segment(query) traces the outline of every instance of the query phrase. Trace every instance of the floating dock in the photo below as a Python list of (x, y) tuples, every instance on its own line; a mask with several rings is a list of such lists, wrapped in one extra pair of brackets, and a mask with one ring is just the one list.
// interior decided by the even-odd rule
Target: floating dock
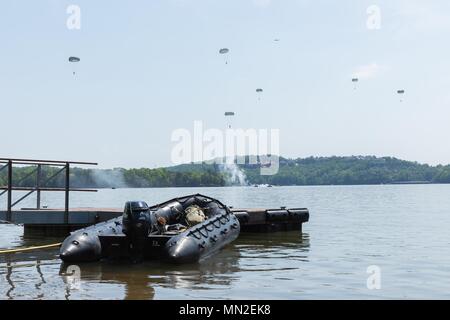
[[(11, 212), (11, 223), (24, 225), (24, 232), (28, 234), (57, 235), (66, 235), (72, 231), (115, 218), (122, 215), (124, 209), (118, 208), (71, 208), (68, 214), (68, 222), (65, 209), (29, 209), (15, 210)], [(309, 211), (305, 208), (294, 208), (290, 209), (282, 207), (273, 209), (239, 209), (231, 208), (231, 210), (239, 219), (241, 226), (241, 232), (271, 232), (295, 230), (302, 231), (302, 224), (309, 220)], [(5, 211), (0, 211), (0, 220), (6, 220), (8, 213)]]

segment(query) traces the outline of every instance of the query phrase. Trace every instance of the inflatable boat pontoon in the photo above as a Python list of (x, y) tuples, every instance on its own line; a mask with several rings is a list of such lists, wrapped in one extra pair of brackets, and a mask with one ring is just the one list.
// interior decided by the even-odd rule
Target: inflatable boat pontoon
[(130, 201), (125, 204), (123, 216), (112, 219), (74, 232), (64, 240), (60, 250), (60, 257), (65, 262), (91, 262), (103, 259), (117, 259), (130, 258), (135, 261), (140, 261), (144, 259), (163, 259), (175, 263), (194, 263), (206, 258), (236, 239), (240, 231), (240, 225), (239, 221), (229, 208), (216, 199), (202, 195), (198, 194), (174, 199), (151, 207), (142, 201)]

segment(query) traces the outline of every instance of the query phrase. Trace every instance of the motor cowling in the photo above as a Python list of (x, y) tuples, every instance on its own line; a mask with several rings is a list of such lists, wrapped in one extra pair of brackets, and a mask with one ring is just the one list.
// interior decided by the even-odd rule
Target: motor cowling
[(142, 201), (128, 201), (125, 205), (122, 219), (123, 227), (123, 233), (127, 235), (132, 232), (133, 226), (139, 223), (143, 223), (149, 220), (148, 215), (149, 208), (146, 202)]
[(137, 260), (141, 260), (143, 256), (145, 248), (145, 243), (149, 233), (151, 229), (151, 220), (149, 212), (149, 207), (145, 202), (141, 201), (130, 201), (125, 204), (123, 216), (123, 232), (129, 240), (130, 246), (130, 250), (133, 257)]

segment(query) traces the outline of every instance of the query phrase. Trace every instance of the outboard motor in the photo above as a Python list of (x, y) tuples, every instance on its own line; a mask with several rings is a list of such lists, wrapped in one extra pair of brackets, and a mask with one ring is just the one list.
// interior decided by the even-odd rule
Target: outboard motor
[(145, 248), (145, 243), (151, 228), (152, 224), (148, 205), (142, 201), (128, 201), (125, 205), (123, 216), (123, 232), (129, 240), (131, 254), (135, 261), (139, 261), (142, 260)]

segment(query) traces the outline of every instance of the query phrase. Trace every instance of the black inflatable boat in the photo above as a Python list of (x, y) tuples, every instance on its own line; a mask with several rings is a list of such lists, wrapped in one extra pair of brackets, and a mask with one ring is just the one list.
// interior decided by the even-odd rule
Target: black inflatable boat
[(139, 201), (132, 201), (125, 204), (123, 216), (76, 231), (64, 240), (60, 250), (60, 257), (65, 262), (91, 262), (103, 259), (121, 259), (126, 258), (138, 261), (145, 259), (164, 259), (174, 263), (194, 263), (206, 258), (236, 239), (240, 231), (240, 224), (236, 216), (228, 208), (218, 200), (199, 194), (173, 199), (149, 208), (145, 202)]

